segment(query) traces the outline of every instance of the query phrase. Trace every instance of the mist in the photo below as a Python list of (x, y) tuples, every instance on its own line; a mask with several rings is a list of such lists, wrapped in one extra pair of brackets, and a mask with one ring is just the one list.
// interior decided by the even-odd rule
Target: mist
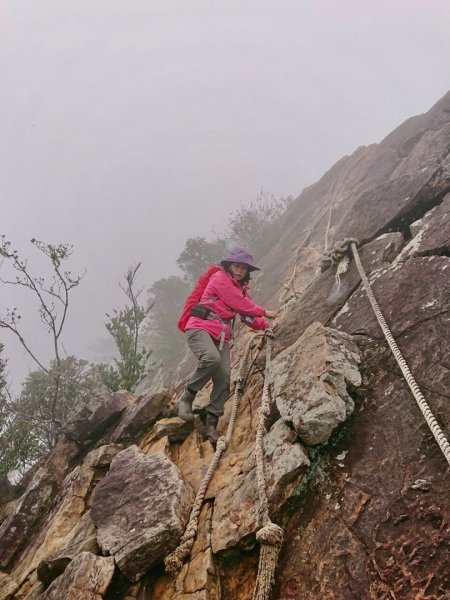
[[(1, 231), (38, 271), (43, 267), (28, 241), (32, 237), (52, 243), (67, 242), (75, 246), (69, 269), (87, 273), (72, 297), (63, 345), (68, 353), (92, 360), (100, 359), (99, 342), (106, 337), (103, 314), (126, 301), (117, 283), (132, 261), (142, 261), (139, 283), (147, 289), (154, 280), (178, 273), (175, 262), (187, 238), (224, 231), (229, 213), (256, 198), (261, 189), (276, 197), (297, 196), (305, 186), (314, 182), (337, 160), (360, 146), (378, 142), (406, 118), (427, 111), (449, 88), (450, 6), (442, 1), (329, 2), (325, 1), (239, 2), (103, 0), (96, 1), (4, 0), (0, 5), (0, 108), (2, 117), (0, 152)], [(25, 335), (47, 361), (52, 355), (38, 314), (22, 288), (1, 286), (0, 313), (8, 306), (21, 306)], [(16, 386), (34, 366), (12, 336), (0, 329), (11, 380)], [(0, 277), (6, 277), (6, 264), (0, 264)]]

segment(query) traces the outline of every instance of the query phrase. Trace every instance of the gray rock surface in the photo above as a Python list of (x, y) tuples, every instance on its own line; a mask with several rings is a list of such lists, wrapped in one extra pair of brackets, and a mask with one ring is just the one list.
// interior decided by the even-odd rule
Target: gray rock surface
[(146, 571), (159, 562), (176, 546), (187, 522), (193, 501), (193, 490), (182, 478), (179, 470), (165, 455), (158, 453), (146, 455), (135, 446), (131, 446), (116, 456), (106, 477), (98, 485), (95, 491), (91, 514), (93, 520), (98, 530), (98, 542), (103, 552), (114, 556), (116, 562), (123, 573), (132, 581), (137, 581)]
[(327, 441), (334, 429), (353, 412), (353, 401), (346, 391), (347, 385), (359, 386), (362, 379), (358, 370), (359, 350), (350, 336), (323, 326), (319, 323), (313, 323), (295, 343), (277, 356), (272, 364), (273, 397), (283, 420), (292, 424), (302, 440), (309, 445), (319, 444)]

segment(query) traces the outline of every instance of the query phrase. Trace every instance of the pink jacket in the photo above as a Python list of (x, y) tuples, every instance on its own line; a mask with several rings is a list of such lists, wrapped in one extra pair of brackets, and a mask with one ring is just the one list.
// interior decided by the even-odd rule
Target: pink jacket
[[(268, 321), (263, 316), (266, 310), (252, 301), (249, 294), (247, 285), (241, 286), (231, 275), (221, 269), (212, 275), (202, 295), (200, 303), (209, 307), (223, 319), (232, 320), (237, 314), (254, 317), (253, 321), (245, 324), (255, 330), (263, 330), (269, 327)], [(231, 330), (230, 325), (222, 323), (219, 319), (207, 320), (191, 316), (187, 323), (186, 329), (202, 329), (206, 331), (215, 339), (219, 339), (224, 328), (225, 330), (225, 341), (229, 341), (231, 337)]]

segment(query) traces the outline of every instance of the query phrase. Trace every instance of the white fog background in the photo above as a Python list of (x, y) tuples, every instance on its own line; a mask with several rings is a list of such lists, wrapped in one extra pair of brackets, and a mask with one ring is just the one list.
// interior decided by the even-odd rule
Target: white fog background
[[(123, 304), (124, 297), (116, 283), (132, 261), (143, 261), (139, 282), (147, 289), (154, 280), (177, 273), (175, 262), (187, 238), (223, 231), (227, 214), (254, 199), (261, 189), (275, 196), (298, 195), (305, 186), (314, 182), (337, 160), (362, 145), (378, 142), (408, 117), (427, 111), (450, 87), (450, 2), (435, 0), (344, 1), (301, 0), (259, 1), (139, 0), (0, 0), (0, 170), (1, 232), (39, 269), (37, 255), (28, 240), (33, 237), (50, 243), (69, 242), (74, 245), (71, 270), (88, 269), (82, 284), (74, 291), (64, 341), (66, 351), (91, 360), (102, 358), (96, 349), (106, 336), (103, 313)], [(35, 305), (25, 300), (26, 290), (0, 286), (0, 312), (8, 305), (22, 307), (24, 332), (46, 361), (51, 357)], [(16, 387), (34, 366), (10, 334), (0, 329), (9, 362), (9, 375)], [(2, 264), (0, 277), (7, 276)]]

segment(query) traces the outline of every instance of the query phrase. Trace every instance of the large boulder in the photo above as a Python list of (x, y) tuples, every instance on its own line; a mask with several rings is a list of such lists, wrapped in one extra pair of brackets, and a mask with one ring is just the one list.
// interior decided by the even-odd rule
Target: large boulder
[(155, 393), (146, 392), (139, 396), (133, 404), (126, 409), (112, 435), (111, 440), (114, 442), (124, 442), (135, 441), (138, 436), (150, 428), (165, 409), (171, 397), (166, 390)]
[(96, 556), (88, 552), (83, 552), (70, 564), (62, 575), (56, 579), (42, 595), (40, 600), (100, 600), (104, 595), (108, 588), (114, 573), (114, 559), (111, 557), (102, 557)]
[(91, 513), (92, 518), (98, 529), (98, 543), (104, 553), (114, 555), (116, 562), (123, 573), (132, 581), (140, 579), (146, 571), (159, 562), (176, 546), (187, 523), (193, 500), (192, 488), (182, 479), (180, 471), (165, 455), (158, 453), (146, 455), (135, 446), (131, 446), (116, 456), (106, 477), (96, 488)]
[(126, 392), (120, 391), (113, 394), (104, 393), (97, 395), (77, 413), (70, 418), (65, 427), (65, 435), (79, 444), (85, 446), (100, 438), (107, 428), (114, 423), (125, 409), (130, 406), (133, 400), (132, 396)]
[(347, 392), (347, 386), (360, 386), (361, 378), (358, 368), (360, 357), (358, 348), (349, 335), (323, 326), (319, 323), (313, 323), (295, 343), (277, 356), (272, 364), (273, 395), (278, 409), (284, 421), (292, 424), (299, 436), (306, 444), (313, 445), (326, 442), (335, 428), (353, 412), (353, 401)]

